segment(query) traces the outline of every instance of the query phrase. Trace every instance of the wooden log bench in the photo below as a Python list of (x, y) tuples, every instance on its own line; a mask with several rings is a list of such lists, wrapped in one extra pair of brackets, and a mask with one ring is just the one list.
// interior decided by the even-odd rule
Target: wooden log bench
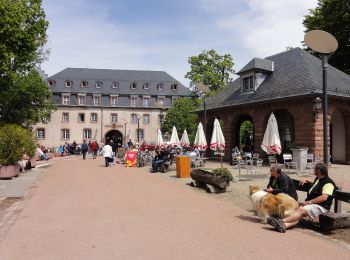
[[(319, 224), (322, 231), (328, 232), (332, 230), (332, 229), (350, 227), (350, 211), (341, 213), (341, 202), (350, 203), (350, 192), (343, 192), (341, 188), (337, 186), (337, 189), (334, 194), (333, 205), (333, 211), (331, 211), (324, 213), (319, 216)], [(293, 179), (296, 189), (300, 191), (307, 192), (311, 188), (312, 184), (307, 183), (302, 186), (299, 185), (300, 181)]]

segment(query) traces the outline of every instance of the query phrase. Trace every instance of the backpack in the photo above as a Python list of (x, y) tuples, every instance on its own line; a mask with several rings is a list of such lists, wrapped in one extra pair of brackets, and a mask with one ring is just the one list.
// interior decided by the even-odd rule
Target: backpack
[(82, 145), (82, 149), (81, 147), (82, 151), (87, 151), (88, 149), (88, 145), (85, 143), (83, 143)]

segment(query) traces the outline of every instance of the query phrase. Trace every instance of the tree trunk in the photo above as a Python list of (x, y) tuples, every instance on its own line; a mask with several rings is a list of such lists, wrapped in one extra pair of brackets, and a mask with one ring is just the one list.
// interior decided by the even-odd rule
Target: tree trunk
[(223, 189), (229, 186), (230, 184), (229, 178), (226, 176), (219, 175), (219, 176), (212, 175), (210, 172), (200, 169), (193, 169), (190, 174), (192, 179), (206, 184), (210, 184), (218, 187), (222, 189)]

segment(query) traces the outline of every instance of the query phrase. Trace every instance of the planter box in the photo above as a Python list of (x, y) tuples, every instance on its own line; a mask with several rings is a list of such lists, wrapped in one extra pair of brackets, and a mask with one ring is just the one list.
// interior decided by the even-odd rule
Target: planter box
[(3, 179), (10, 179), (17, 176), (20, 172), (20, 166), (19, 164), (15, 164), (17, 165), (0, 166), (0, 178)]
[(228, 177), (227, 176), (219, 175), (213, 175), (208, 171), (201, 169), (193, 169), (190, 174), (192, 179), (204, 184), (208, 184), (213, 185), (221, 189), (225, 189), (226, 188), (230, 185), (230, 181)]

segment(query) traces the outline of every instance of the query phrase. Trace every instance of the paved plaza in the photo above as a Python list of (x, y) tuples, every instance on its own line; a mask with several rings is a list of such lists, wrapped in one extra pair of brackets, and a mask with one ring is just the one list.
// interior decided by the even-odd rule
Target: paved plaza
[[(13, 180), (0, 180), (0, 198), (25, 196), (23, 200), (16, 202), (8, 208), (0, 227), (0, 245), (1, 259), (229, 259), (298, 259), (327, 259), (331, 256), (337, 259), (347, 259), (349, 254), (346, 245), (326, 239), (321, 235), (317, 236), (298, 228), (292, 229), (283, 234), (274, 231), (270, 226), (261, 224), (249, 209), (248, 185), (255, 183), (266, 186), (268, 167), (264, 167), (260, 178), (251, 177), (249, 181), (232, 183), (232, 192), (224, 194), (207, 194), (202, 190), (188, 186), (190, 179), (176, 179), (174, 170), (164, 174), (149, 174), (147, 168), (126, 168), (121, 165), (105, 168), (103, 158), (83, 160), (79, 157), (70, 157), (33, 170)], [(334, 171), (344, 172), (343, 166), (335, 166)], [(206, 167), (216, 167), (219, 163), (208, 163)], [(342, 185), (348, 185), (348, 179), (343, 177)], [(237, 176), (238, 170), (226, 165)], [(241, 206), (235, 203), (244, 200)]]

